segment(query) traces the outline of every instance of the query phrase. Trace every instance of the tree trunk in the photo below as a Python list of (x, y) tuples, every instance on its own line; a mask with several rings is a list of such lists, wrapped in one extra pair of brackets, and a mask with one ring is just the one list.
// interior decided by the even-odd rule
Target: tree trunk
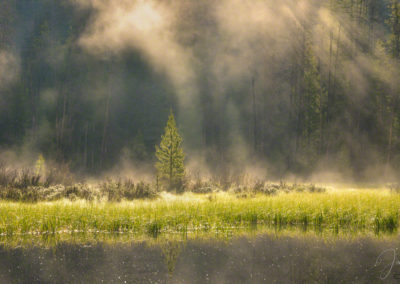
[(170, 155), (169, 168), (169, 180), (170, 188), (172, 187), (172, 183), (173, 167), (173, 147), (172, 140), (173, 142), (172, 132), (170, 131), (170, 150), (169, 157)]
[(83, 160), (84, 162), (84, 167), (87, 168), (87, 162), (88, 152), (87, 154), (88, 148), (88, 129), (89, 125), (87, 121), (85, 127), (85, 137), (84, 154)]
[(112, 64), (108, 76), (108, 89), (106, 101), (105, 116), (102, 139), (101, 147), (101, 151), (100, 166), (102, 166), (103, 162), (106, 157), (107, 149), (107, 135), (109, 120), (110, 103), (111, 99), (112, 91), (112, 83), (110, 78), (112, 74)]
[(255, 79), (256, 78), (252, 77), (252, 90), (253, 108), (253, 127), (254, 133), (253, 131), (254, 145), (254, 153), (257, 154), (257, 144), (258, 140), (257, 133), (257, 120), (256, 103), (255, 84)]

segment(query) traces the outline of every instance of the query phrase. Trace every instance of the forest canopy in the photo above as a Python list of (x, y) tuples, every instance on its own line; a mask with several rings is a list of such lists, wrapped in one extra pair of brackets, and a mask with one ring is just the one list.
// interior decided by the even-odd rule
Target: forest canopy
[(170, 109), (174, 110), (179, 131), (183, 135), (188, 171), (207, 171), (215, 175), (257, 169), (273, 177), (281, 178), (290, 174), (309, 176), (316, 172), (334, 171), (350, 178), (395, 177), (400, 167), (400, 73), (400, 0), (258, 0), (186, 1), (136, 0), (1, 0), (0, 5), (0, 139), (1, 157), (7, 163), (19, 161), (36, 161), (39, 154), (47, 161), (68, 165), (74, 171), (95, 174), (111, 169), (123, 161), (135, 164), (155, 164), (155, 145), (159, 144)]

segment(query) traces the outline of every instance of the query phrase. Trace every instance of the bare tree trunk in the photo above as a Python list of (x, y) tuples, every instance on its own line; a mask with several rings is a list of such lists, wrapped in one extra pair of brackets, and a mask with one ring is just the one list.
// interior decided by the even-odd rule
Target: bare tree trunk
[(108, 88), (106, 102), (105, 115), (104, 113), (105, 118), (104, 122), (102, 138), (101, 147), (101, 149), (100, 166), (102, 166), (107, 153), (107, 135), (109, 120), (110, 104), (112, 92), (112, 83), (111, 79), (112, 73), (112, 64), (109, 72), (108, 75)]
[(324, 138), (323, 133), (324, 129), (323, 122), (323, 93), (321, 89), (319, 96), (319, 125), (320, 130), (319, 144), (318, 150), (320, 155), (322, 154), (323, 150), (323, 142)]
[(169, 155), (170, 160), (169, 163), (169, 184), (170, 188), (172, 187), (172, 183), (173, 169), (173, 147), (172, 143), (173, 143), (172, 133), (170, 130), (170, 151)]
[(252, 90), (253, 108), (253, 127), (254, 133), (253, 131), (254, 143), (254, 152), (256, 155), (257, 151), (257, 144), (258, 140), (257, 133), (257, 120), (256, 103), (255, 84), (255, 79), (253, 75), (252, 80)]
[(329, 46), (330, 44), (329, 53), (329, 57), (328, 76), (328, 103), (327, 108), (328, 106), (327, 115), (327, 121), (328, 123), (331, 119), (331, 117), (332, 109), (331, 111), (332, 103), (331, 105), (332, 99), (331, 81), (332, 79), (332, 66), (333, 48), (333, 32), (331, 29), (330, 34), (330, 41)]
[(84, 158), (83, 156), (84, 163), (84, 167), (87, 168), (88, 162), (87, 164), (88, 152), (87, 154), (88, 148), (88, 130), (89, 124), (90, 123), (86, 122), (85, 129), (85, 137), (84, 154)]
[[(321, 58), (322, 57), (318, 56), (318, 70), (320, 82), (319, 81), (321, 88), (319, 94), (319, 132), (320, 130), (319, 136), (318, 155), (322, 155), (323, 151), (324, 137), (324, 123), (323, 118), (324, 120), (323, 113), (323, 105), (324, 101), (323, 92), (322, 85), (323, 87), (323, 77), (321, 76), (322, 72), (322, 67)], [(323, 54), (323, 37), (321, 37), (320, 40), (320, 54)]]
[(392, 145), (393, 131), (394, 111), (393, 113), (392, 111), (390, 126), (389, 131), (389, 135), (387, 151), (387, 161), (386, 159), (387, 164), (389, 164), (391, 160)]
[(395, 117), (397, 110), (397, 100), (394, 102), (392, 102), (393, 105), (391, 109), (390, 121), (389, 132), (388, 142), (387, 151), (387, 157), (386, 161), (387, 165), (389, 165), (391, 161), (392, 148), (393, 142), (393, 131), (395, 119)]
[(395, 107), (393, 107), (391, 113), (389, 131), (389, 135), (388, 139), (387, 152), (386, 163), (385, 172), (385, 176), (387, 175), (390, 167), (392, 153), (393, 135), (394, 122), (395, 112)]
[(334, 71), (333, 82), (332, 99), (331, 103), (333, 104), (335, 103), (336, 89), (336, 83), (337, 71), (339, 59), (340, 44), (341, 38), (341, 24), (339, 24), (338, 36), (337, 41), (337, 45), (335, 61)]
[(105, 119), (104, 123), (102, 139), (101, 148), (101, 166), (104, 158), (107, 152), (107, 144), (106, 142), (107, 138), (107, 134), (109, 119), (109, 108), (111, 97), (110, 90), (107, 95), (105, 113)]
[(67, 100), (67, 96), (65, 91), (64, 90), (63, 99), (63, 112), (61, 121), (61, 125), (60, 140), (62, 143), (64, 136), (65, 124), (66, 116)]
[(374, 22), (376, 10), (376, 1), (374, 0), (372, 0), (368, 8), (369, 14), (368, 21), (369, 19), (368, 28), (368, 46), (370, 53), (373, 49), (374, 51), (374, 41), (375, 43), (374, 36)]
[(296, 130), (294, 126), (294, 122), (296, 117), (296, 103), (295, 105), (296, 97), (296, 93), (297, 73), (296, 75), (297, 67), (296, 57), (293, 53), (292, 58), (291, 74), (290, 83), (291, 87), (290, 98), (290, 114), (289, 112), (290, 118), (291, 126), (291, 138), (294, 142), (295, 143), (291, 142), (291, 152), (288, 156), (287, 161), (287, 167), (288, 169), (292, 169), (293, 165), (293, 161), (295, 160), (296, 154), (296, 139), (297, 133), (295, 132)]
[(35, 140), (36, 136), (36, 127), (37, 123), (36, 118), (37, 120), (36, 100), (36, 96), (33, 84), (32, 71), (32, 67), (30, 63), (29, 65), (29, 72), (28, 87), (31, 99), (32, 109), (32, 139)]

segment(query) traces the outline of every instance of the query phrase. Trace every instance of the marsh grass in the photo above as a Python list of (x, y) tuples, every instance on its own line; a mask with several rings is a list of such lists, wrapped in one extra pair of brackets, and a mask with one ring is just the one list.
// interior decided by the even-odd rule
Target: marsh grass
[(294, 228), (304, 231), (311, 231), (330, 234), (353, 233), (393, 234), (398, 231), (399, 223), (400, 195), (392, 194), (387, 191), (365, 191), (317, 193), (298, 192), (268, 196), (259, 194), (251, 198), (238, 198), (234, 194), (224, 193), (213, 194), (211, 200), (208, 195), (187, 194), (176, 196), (171, 195), (151, 201), (143, 200), (130, 202), (124, 201), (118, 203), (87, 201), (81, 200), (72, 202), (67, 200), (32, 204), (28, 203), (0, 202), (0, 235), (4, 238), (11, 237), (80, 233), (100, 234), (104, 233), (117, 234), (126, 233), (135, 236), (143, 236), (157, 238), (165, 234), (174, 234), (185, 236), (192, 234), (232, 235), (241, 230), (257, 230), (267, 228), (277, 231), (284, 231)]

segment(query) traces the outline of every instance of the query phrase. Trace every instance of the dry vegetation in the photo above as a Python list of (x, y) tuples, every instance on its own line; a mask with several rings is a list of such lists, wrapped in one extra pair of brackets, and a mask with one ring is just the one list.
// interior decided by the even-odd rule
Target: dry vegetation
[[(162, 185), (140, 181), (136, 182), (131, 179), (115, 179), (107, 178), (103, 181), (91, 183), (82, 182), (75, 182), (76, 179), (72, 176), (66, 168), (59, 169), (53, 168), (42, 173), (29, 169), (15, 170), (17, 169), (9, 169), (4, 166), (0, 166), (0, 199), (12, 201), (34, 202), (45, 201), (53, 201), (63, 199), (75, 200), (80, 199), (91, 201), (102, 201), (119, 202), (123, 200), (146, 199), (153, 199), (158, 197), (160, 193), (166, 189)], [(185, 180), (183, 187), (177, 192), (190, 192), (200, 194), (206, 194), (220, 192), (229, 192), (241, 198), (252, 197), (258, 194), (273, 195), (280, 193), (301, 192), (314, 192), (316, 193), (325, 192), (325, 188), (319, 187), (312, 184), (290, 184), (282, 182), (278, 183), (273, 183), (257, 180), (252, 180), (241, 178), (222, 180), (193, 178)]]

